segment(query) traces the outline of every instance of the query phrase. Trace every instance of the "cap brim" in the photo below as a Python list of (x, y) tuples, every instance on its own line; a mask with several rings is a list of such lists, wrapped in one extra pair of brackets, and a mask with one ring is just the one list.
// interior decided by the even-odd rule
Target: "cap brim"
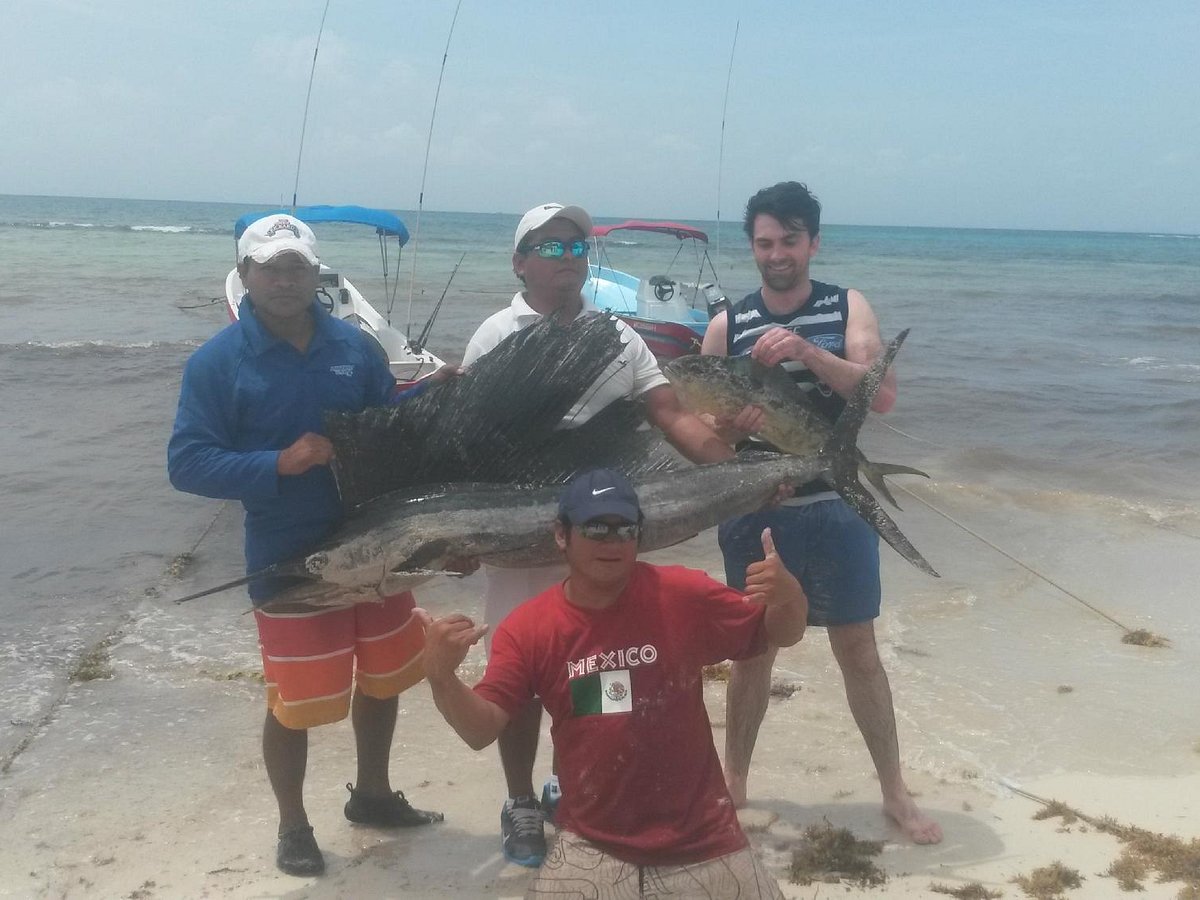
[(261, 264), (265, 263), (282, 253), (291, 252), (301, 255), (310, 265), (319, 265), (319, 260), (309, 247), (302, 241), (290, 239), (281, 239), (272, 241), (259, 247), (247, 254), (247, 257)]
[(555, 219), (565, 219), (571, 222), (581, 230), (583, 237), (588, 237), (592, 234), (593, 224), (591, 217), (581, 206), (565, 206), (542, 217), (538, 217), (527, 222), (523, 216), (514, 240), (514, 249), (519, 248), (529, 233), (538, 229)]

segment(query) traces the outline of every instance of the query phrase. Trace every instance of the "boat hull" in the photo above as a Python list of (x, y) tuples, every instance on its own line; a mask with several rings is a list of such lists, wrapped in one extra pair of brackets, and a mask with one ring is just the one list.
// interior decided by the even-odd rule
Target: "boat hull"
[(589, 278), (583, 289), (584, 296), (598, 308), (610, 311), (634, 328), (660, 361), (698, 352), (710, 318), (710, 306), (719, 299), (719, 289), (709, 284), (700, 285), (658, 277), (658, 285), (609, 267), (589, 266)]
[(683, 323), (642, 318), (628, 314), (617, 315), (638, 333), (658, 360), (663, 361), (700, 352), (703, 335), (703, 326), (697, 329)]

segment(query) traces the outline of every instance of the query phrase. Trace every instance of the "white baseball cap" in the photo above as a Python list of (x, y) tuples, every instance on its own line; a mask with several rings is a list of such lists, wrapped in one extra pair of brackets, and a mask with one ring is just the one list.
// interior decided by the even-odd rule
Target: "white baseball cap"
[(250, 224), (239, 239), (237, 246), (239, 262), (248, 257), (258, 263), (265, 263), (281, 252), (296, 252), (314, 266), (319, 263), (315, 236), (309, 226), (292, 216), (280, 213), (263, 217)]
[(528, 233), (544, 225), (555, 218), (564, 218), (578, 226), (582, 231), (584, 237), (591, 236), (593, 225), (590, 215), (580, 206), (564, 206), (559, 203), (547, 203), (535, 207), (524, 214), (519, 223), (515, 232), (514, 249), (519, 249), (523, 240)]

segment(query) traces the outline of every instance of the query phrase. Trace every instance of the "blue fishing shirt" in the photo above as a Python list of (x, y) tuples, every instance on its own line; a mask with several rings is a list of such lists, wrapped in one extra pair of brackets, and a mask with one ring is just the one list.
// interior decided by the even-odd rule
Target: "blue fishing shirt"
[[(168, 447), (168, 474), (175, 488), (208, 497), (240, 500), (245, 508), (245, 553), (247, 574), (308, 552), (330, 536), (344, 515), (332, 472), (328, 466), (315, 466), (299, 476), (280, 476), (277, 471), (278, 454), (307, 432), (324, 434), (323, 416), (327, 410), (358, 412), (369, 406), (399, 402), (422, 392), (424, 384), (396, 394), (394, 377), (357, 327), (330, 316), (317, 302), (313, 304), (315, 331), (305, 353), (269, 333), (255, 317), (252, 304), (243, 301), (239, 318), (196, 350), (185, 366), (174, 429)], [(284, 585), (267, 580), (250, 583), (249, 594), (256, 601), (268, 598)]]

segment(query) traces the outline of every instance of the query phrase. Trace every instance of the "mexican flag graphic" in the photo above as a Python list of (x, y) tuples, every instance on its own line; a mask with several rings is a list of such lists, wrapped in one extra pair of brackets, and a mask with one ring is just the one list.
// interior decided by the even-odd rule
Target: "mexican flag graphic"
[(573, 716), (579, 716), (628, 712), (632, 712), (632, 695), (630, 673), (628, 669), (595, 673), (572, 679), (569, 683), (571, 693)]

